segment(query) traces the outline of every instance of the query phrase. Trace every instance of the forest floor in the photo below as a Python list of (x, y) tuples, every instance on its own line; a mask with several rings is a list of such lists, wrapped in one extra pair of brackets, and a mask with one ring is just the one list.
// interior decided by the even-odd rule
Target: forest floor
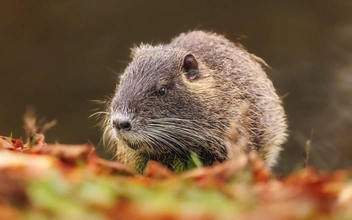
[(89, 144), (81, 145), (47, 144), (43, 134), (33, 134), (25, 144), (22, 139), (0, 136), (0, 211), (1, 219), (187, 219), (352, 219), (352, 186), (350, 170), (320, 171), (308, 166), (285, 176), (278, 177), (267, 171), (263, 162), (255, 152), (245, 155), (211, 166), (195, 168), (175, 174), (157, 162), (150, 161), (143, 175), (136, 173), (128, 167), (121, 163), (100, 158), (93, 147)]

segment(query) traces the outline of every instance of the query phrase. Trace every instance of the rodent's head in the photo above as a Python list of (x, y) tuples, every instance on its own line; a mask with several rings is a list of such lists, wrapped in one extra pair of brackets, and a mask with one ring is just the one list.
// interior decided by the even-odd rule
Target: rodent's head
[[(202, 71), (205, 67), (195, 56), (186, 50), (165, 45), (154, 46), (146, 45), (142, 45), (132, 50), (132, 61), (121, 76), (119, 84), (110, 105), (110, 127), (112, 127), (114, 135), (121, 144), (126, 145), (135, 150), (144, 151), (150, 154), (162, 154), (172, 151), (176, 153), (183, 154), (189, 151), (192, 145), (205, 145), (212, 141), (202, 132), (206, 127), (214, 126), (211, 120), (207, 119), (207, 115), (206, 111), (207, 107), (202, 96), (211, 96), (212, 92), (212, 75), (207, 71)], [(204, 90), (204, 83), (208, 85)]]

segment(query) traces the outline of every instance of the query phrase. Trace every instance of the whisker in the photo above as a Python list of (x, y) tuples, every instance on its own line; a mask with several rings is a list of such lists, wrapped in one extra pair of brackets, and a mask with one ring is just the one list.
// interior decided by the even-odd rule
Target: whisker
[(97, 116), (103, 116), (110, 115), (110, 113), (109, 112), (101, 111), (100, 112), (96, 112), (92, 114), (87, 118), (89, 118)]
[[(184, 153), (181, 149), (177, 148), (178, 145), (180, 147), (185, 150), (187, 150), (188, 149), (186, 145), (173, 137), (172, 135), (168, 134), (157, 129), (150, 129), (150, 132), (148, 132), (148, 135), (152, 137), (156, 140), (158, 140), (165, 144), (168, 148), (169, 147), (175, 151), (175, 152), (180, 154), (181, 157), (182, 155), (183, 157)], [(174, 146), (172, 143), (175, 143), (177, 146)]]

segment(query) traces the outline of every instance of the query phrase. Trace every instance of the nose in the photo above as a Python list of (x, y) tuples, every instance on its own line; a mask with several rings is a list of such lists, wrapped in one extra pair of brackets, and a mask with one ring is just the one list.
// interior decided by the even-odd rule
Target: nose
[(132, 127), (132, 126), (129, 120), (122, 120), (116, 119), (114, 120), (113, 121), (113, 127), (119, 130), (130, 131)]

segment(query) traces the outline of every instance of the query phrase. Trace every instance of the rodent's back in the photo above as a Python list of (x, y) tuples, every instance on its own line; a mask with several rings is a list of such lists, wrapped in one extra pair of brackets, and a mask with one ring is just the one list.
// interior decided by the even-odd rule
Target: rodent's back
[[(186, 49), (195, 54), (212, 69), (217, 70), (224, 70), (228, 69), (232, 73), (229, 75), (240, 75), (245, 74), (246, 76), (254, 74), (254, 75), (261, 74), (259, 75), (265, 74), (262, 70), (260, 66), (260, 62), (265, 63), (259, 58), (253, 55), (248, 53), (242, 46), (238, 44), (236, 45), (232, 42), (225, 38), (224, 36), (209, 32), (199, 31), (191, 31), (193, 32), (184, 33), (173, 39), (170, 45), (174, 47), (182, 48)], [(257, 71), (259, 67), (261, 71)], [(219, 72), (220, 74), (225, 72)]]
[(184, 33), (173, 39), (170, 45), (176, 47), (187, 49), (206, 64), (210, 69), (214, 70), (214, 74), (218, 75), (223, 81), (219, 87), (220, 90), (224, 91), (224, 95), (229, 95), (233, 97), (233, 102), (228, 104), (230, 108), (239, 108), (236, 104), (236, 99), (248, 101), (248, 109), (243, 117), (248, 117), (243, 119), (233, 118), (239, 121), (246, 121), (244, 127), (249, 127), (248, 136), (251, 149), (258, 151), (267, 163), (268, 167), (272, 167), (276, 163), (278, 155), (281, 150), (281, 145), (285, 142), (287, 134), (286, 133), (287, 128), (285, 116), (281, 101), (276, 92), (271, 81), (267, 76), (262, 67), (267, 65), (263, 60), (247, 52), (241, 45), (233, 43), (221, 35), (213, 33), (201, 31), (191, 31), (193, 32)]

